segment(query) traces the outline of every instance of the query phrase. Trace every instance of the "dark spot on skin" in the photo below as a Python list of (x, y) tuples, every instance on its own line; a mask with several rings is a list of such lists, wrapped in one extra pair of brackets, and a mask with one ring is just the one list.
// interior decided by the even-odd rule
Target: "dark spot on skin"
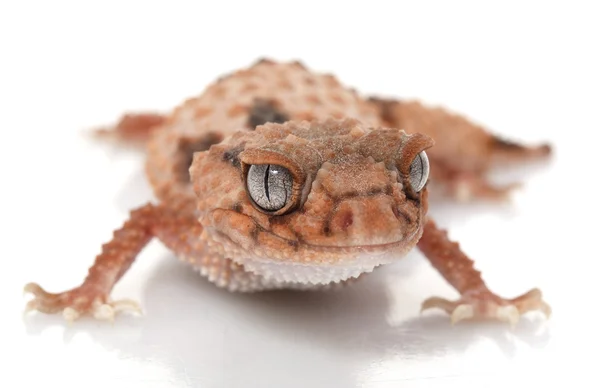
[(359, 196), (358, 191), (349, 191), (349, 192), (343, 195), (344, 199), (349, 198), (357, 197)]
[(261, 64), (275, 64), (275, 62), (269, 58), (263, 57), (264, 58), (259, 58), (254, 64), (254, 66)]
[(193, 157), (194, 153), (208, 150), (211, 145), (219, 143), (223, 138), (222, 134), (210, 132), (198, 139), (184, 138), (179, 140), (177, 155), (176, 171), (177, 171), (179, 181), (184, 182), (189, 182), (189, 169), (193, 161)]
[(323, 232), (325, 235), (326, 236), (331, 236), (331, 230), (329, 225), (326, 225), (323, 230)]
[(316, 82), (311, 76), (307, 76), (306, 78), (305, 76), (304, 82), (305, 80), (305, 84), (310, 86), (315, 84)]
[(382, 120), (386, 122), (390, 125), (394, 125), (398, 126), (397, 122), (399, 121), (394, 112), (394, 106), (400, 103), (399, 101), (389, 100), (384, 99), (375, 97), (369, 97), (368, 101), (376, 105), (379, 110), (379, 114)]
[(519, 150), (525, 147), (515, 142), (501, 138), (500, 137), (494, 136), (492, 139), (493, 145), (496, 149), (497, 148), (508, 150)]
[(334, 201), (334, 206), (333, 204), (334, 209), (336, 208), (344, 201), (358, 196), (358, 193), (354, 191), (350, 192), (339, 195), (330, 195), (332, 194), (326, 192), (326, 195)]
[(238, 213), (241, 213), (243, 208), (241, 204), (241, 203), (237, 202), (239, 203), (234, 204), (232, 208), (232, 210)]
[(353, 214), (350, 212), (345, 212), (341, 217), (341, 226), (344, 230), (351, 226), (353, 223)]
[(517, 143), (517, 142), (502, 138), (498, 136), (492, 136), (490, 139), (490, 147), (492, 152), (495, 151), (499, 152), (512, 153), (517, 157), (522, 156), (524, 157), (529, 155), (534, 156), (538, 156), (549, 155), (552, 151), (552, 147), (548, 144), (543, 144), (533, 148), (526, 145)]
[(259, 125), (262, 125), (266, 123), (284, 123), (289, 120), (289, 116), (277, 108), (273, 102), (262, 99), (256, 99), (249, 111), (248, 127), (253, 130)]
[(393, 187), (392, 186), (388, 184), (389, 185), (386, 185), (385, 189), (385, 193), (388, 195), (392, 195), (393, 191)]
[(228, 150), (224, 152), (222, 157), (223, 161), (225, 161), (231, 163), (234, 167), (239, 168), (241, 168), (241, 164), (239, 159), (238, 157), (240, 153), (244, 150), (245, 144), (245, 143)]
[(287, 240), (288, 245), (295, 249), (294, 250), (294, 251), (298, 251), (299, 249), (299, 243), (296, 241), (291, 240)]
[(268, 218), (268, 220), (270, 225), (283, 225), (287, 223), (287, 217), (283, 216), (272, 216)]
[(296, 239), (298, 248), (299, 248), (299, 245), (304, 242), (304, 240), (301, 234), (296, 231), (292, 229), (290, 229), (291, 231), (294, 235)]
[(379, 188), (378, 188), (370, 190), (367, 194), (368, 196), (372, 196), (380, 194), (384, 191), (383, 190)]
[(250, 236), (255, 242), (258, 238), (258, 236), (261, 230), (260, 229), (257, 225), (252, 231), (250, 234)]
[(291, 63), (294, 63), (292, 64), (298, 67), (303, 69), (307, 69), (307, 68), (301, 61), (297, 60)]

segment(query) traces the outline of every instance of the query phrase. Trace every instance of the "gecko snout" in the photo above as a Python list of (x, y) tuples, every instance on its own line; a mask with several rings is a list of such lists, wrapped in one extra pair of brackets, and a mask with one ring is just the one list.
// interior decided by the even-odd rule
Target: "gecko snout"
[(378, 245), (399, 242), (412, 235), (418, 227), (418, 215), (419, 209), (413, 206), (404, 206), (398, 203), (392, 195), (381, 194), (371, 197), (357, 197), (344, 200), (333, 213), (326, 230), (340, 245), (351, 246)]

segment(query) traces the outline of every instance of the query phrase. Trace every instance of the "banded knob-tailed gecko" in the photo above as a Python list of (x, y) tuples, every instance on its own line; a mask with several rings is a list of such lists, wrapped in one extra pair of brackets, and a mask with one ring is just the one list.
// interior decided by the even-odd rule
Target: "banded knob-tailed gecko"
[(528, 146), (502, 139), (461, 116), (436, 107), (428, 107), (419, 102), (363, 97), (340, 83), (333, 75), (314, 73), (298, 62), (285, 63), (262, 59), (251, 66), (218, 79), (199, 96), (187, 100), (167, 115), (151, 113), (125, 114), (115, 126), (103, 132), (123, 140), (144, 140), (147, 145), (146, 173), (158, 200), (133, 210), (124, 224), (103, 247), (81, 285), (61, 293), (49, 293), (33, 282), (24, 288), (33, 295), (26, 308), (46, 313), (62, 313), (69, 322), (88, 314), (100, 319), (111, 319), (121, 310), (140, 309), (133, 300), (112, 301), (109, 293), (150, 240), (156, 237), (182, 259), (218, 286), (232, 291), (247, 292), (285, 288), (316, 289), (349, 283), (381, 266), (398, 260), (416, 247), (461, 295), (454, 302), (436, 296), (423, 301), (423, 308), (440, 308), (449, 313), (453, 322), (468, 319), (496, 319), (515, 324), (523, 313), (537, 309), (549, 316), (550, 308), (537, 288), (509, 300), (489, 291), (474, 263), (427, 214), (429, 185), (436, 185), (445, 195), (464, 200), (472, 198), (502, 200), (513, 188), (494, 186), (484, 176), (491, 165), (548, 157), (551, 152), (549, 145)]

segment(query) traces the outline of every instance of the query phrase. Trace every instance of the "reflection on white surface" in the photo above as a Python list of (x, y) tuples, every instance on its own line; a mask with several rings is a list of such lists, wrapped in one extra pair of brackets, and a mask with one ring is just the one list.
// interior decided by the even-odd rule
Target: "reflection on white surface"
[[(523, 344), (534, 350), (544, 348), (550, 338), (543, 322), (525, 320), (512, 334), (505, 325), (495, 324), (449, 326), (446, 315), (430, 314), (420, 317), (416, 313), (420, 300), (406, 290), (402, 291), (392, 283), (402, 283), (417, 263), (412, 260), (397, 271), (375, 274), (363, 282), (343, 291), (324, 293), (281, 292), (250, 295), (230, 294), (217, 289), (169, 257), (164, 257), (145, 283), (142, 298), (147, 315), (142, 318), (120, 317), (113, 327), (105, 323), (81, 322), (65, 330), (64, 336), (75, 362), (86, 356), (110, 371), (111, 380), (117, 378), (123, 365), (118, 360), (139, 371), (145, 381), (173, 382), (173, 386), (202, 383), (206, 386), (244, 386), (245, 382), (252, 381), (254, 386), (262, 386), (260, 380), (271, 386), (354, 386), (358, 382), (367, 382), (496, 373), (498, 365), (504, 367)], [(53, 330), (47, 330), (50, 321), (63, 326), (61, 317), (32, 316), (26, 325), (28, 334), (51, 338)], [(89, 365), (90, 372), (96, 368)]]

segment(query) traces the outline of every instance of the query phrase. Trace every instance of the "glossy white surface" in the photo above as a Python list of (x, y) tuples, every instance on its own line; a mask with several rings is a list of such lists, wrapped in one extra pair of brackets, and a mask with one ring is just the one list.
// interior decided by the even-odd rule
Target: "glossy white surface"
[[(522, 386), (552, 383), (597, 386), (599, 265), (598, 232), (599, 75), (597, 10), (590, 3), (564, 2), (563, 6), (529, 2), (490, 6), (476, 2), (405, 5), (371, 1), (359, 7), (303, 2), (295, 6), (278, 3), (166, 2), (162, 6), (102, 1), (95, 6), (57, 1), (0, 5), (0, 110), (2, 118), (0, 136), (2, 265), (0, 275), (3, 327), (0, 333), (0, 386), (123, 387), (318, 387)], [(60, 316), (31, 315), (21, 320), (23, 284), (35, 280), (53, 292), (79, 284), (97, 252), (134, 207), (153, 198), (142, 172), (142, 156), (85, 138), (84, 129), (113, 121), (125, 110), (167, 109), (196, 93), (221, 74), (246, 65), (264, 55), (283, 60), (299, 58), (314, 70), (335, 72), (343, 82), (365, 92), (420, 99), (461, 112), (504, 135), (529, 142), (550, 140), (557, 149), (553, 161), (500, 176), (525, 179), (524, 188), (514, 194), (512, 204), (494, 206), (434, 204), (431, 212), (475, 260), (492, 290), (511, 297), (537, 285), (555, 310), (550, 322), (535, 314), (525, 316), (513, 332), (502, 324), (461, 324), (452, 328), (446, 316), (436, 311), (419, 315), (420, 302), (431, 295), (457, 296), (417, 251), (350, 288), (332, 294), (288, 293), (237, 295), (218, 290), (180, 263), (156, 241), (149, 246), (114, 290), (114, 296), (138, 299), (146, 312), (144, 317), (120, 316), (114, 324), (84, 320), (67, 327)]]

